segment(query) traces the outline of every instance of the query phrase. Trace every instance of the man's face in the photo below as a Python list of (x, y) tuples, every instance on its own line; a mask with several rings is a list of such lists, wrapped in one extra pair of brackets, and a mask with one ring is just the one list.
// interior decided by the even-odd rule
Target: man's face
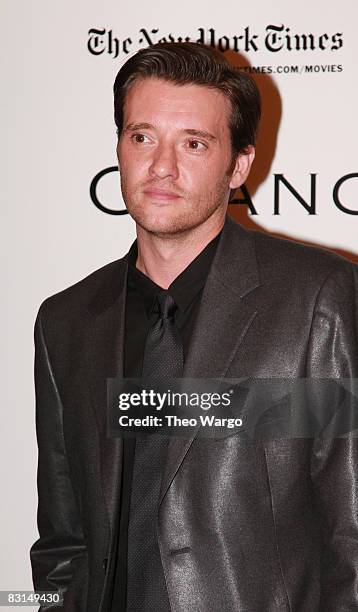
[(226, 210), (230, 188), (236, 188), (244, 182), (253, 158), (253, 152), (249, 155), (241, 155), (233, 161), (229, 127), (230, 103), (224, 94), (219, 91), (198, 85), (179, 85), (156, 78), (147, 78), (135, 82), (128, 91), (125, 102), (123, 128), (117, 147), (122, 193), (128, 211), (138, 225), (147, 231), (159, 235), (177, 234), (195, 228), (215, 216), (224, 217)]

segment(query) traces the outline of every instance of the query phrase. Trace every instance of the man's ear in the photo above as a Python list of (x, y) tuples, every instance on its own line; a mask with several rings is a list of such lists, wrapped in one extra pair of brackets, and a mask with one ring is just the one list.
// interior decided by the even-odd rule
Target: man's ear
[(251, 145), (245, 148), (245, 152), (240, 152), (237, 156), (234, 167), (230, 182), (230, 189), (238, 189), (246, 180), (248, 176), (253, 162), (255, 157), (255, 148)]

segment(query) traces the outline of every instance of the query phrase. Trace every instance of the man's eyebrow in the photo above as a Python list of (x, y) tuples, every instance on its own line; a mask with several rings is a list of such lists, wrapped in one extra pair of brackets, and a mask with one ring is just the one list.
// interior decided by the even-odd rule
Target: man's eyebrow
[(200, 138), (205, 138), (212, 141), (216, 141), (217, 137), (208, 132), (203, 130), (189, 129), (185, 129), (184, 132), (190, 135), (199, 137)]
[[(212, 141), (216, 141), (218, 139), (212, 134), (204, 130), (190, 129), (189, 128), (181, 130), (185, 133), (189, 135), (194, 136), (201, 138), (205, 138)], [(135, 131), (147, 129), (155, 129), (155, 126), (149, 123), (145, 122), (138, 123), (130, 123), (125, 127), (125, 131)]]
[(125, 131), (135, 131), (143, 129), (154, 129), (154, 126), (150, 124), (145, 122), (140, 122), (142, 123), (130, 123), (125, 127)]

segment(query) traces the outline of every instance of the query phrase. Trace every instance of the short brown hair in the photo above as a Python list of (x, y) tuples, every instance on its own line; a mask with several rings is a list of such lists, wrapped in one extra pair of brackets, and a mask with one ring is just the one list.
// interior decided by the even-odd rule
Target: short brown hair
[(196, 84), (220, 90), (230, 100), (232, 111), (229, 126), (230, 130), (233, 153), (244, 152), (249, 145), (255, 145), (256, 137), (261, 111), (260, 95), (256, 85), (249, 75), (231, 66), (219, 51), (198, 43), (157, 43), (139, 51), (134, 55), (122, 66), (117, 75), (114, 84), (114, 117), (119, 137), (123, 128), (123, 110), (126, 94), (131, 86), (136, 80), (154, 77), (179, 84)]

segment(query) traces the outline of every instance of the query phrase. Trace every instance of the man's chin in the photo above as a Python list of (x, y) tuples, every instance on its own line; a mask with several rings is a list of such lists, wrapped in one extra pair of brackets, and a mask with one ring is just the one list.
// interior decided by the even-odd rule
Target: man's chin
[(137, 221), (135, 220), (138, 226), (143, 230), (151, 234), (160, 236), (164, 236), (177, 235), (185, 232), (191, 229), (191, 225), (187, 223), (174, 223), (152, 222), (154, 223), (143, 222), (139, 220)]
[(143, 230), (149, 233), (157, 235), (173, 235), (185, 232), (189, 230), (193, 227), (195, 227), (195, 223), (188, 222), (188, 218), (179, 217), (174, 215), (169, 216), (161, 215), (148, 216), (144, 217), (143, 215), (136, 215), (135, 212), (128, 211), (138, 226)]

